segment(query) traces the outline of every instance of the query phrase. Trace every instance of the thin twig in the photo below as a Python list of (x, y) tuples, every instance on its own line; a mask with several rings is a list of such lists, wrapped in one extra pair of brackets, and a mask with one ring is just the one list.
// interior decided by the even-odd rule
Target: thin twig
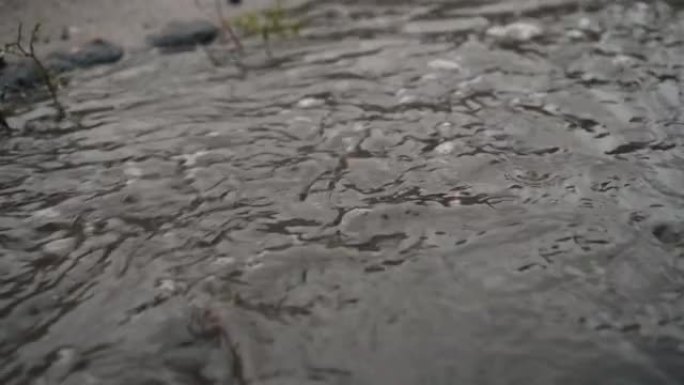
[[(224, 45), (228, 42), (225, 33), (227, 31), (236, 48), (239, 53), (243, 53), (244, 49), (241, 41), (235, 33), (230, 24), (223, 16), (223, 8), (221, 4), (221, 0), (216, 0), (215, 4), (215, 15), (217, 18), (221, 28), (220, 27), (219, 39), (221, 44)], [(207, 49), (203, 47), (203, 49), (213, 66), (221, 66), (222, 62), (217, 58)], [(205, 12), (199, 0), (192, 0), (199, 11), (205, 14), (209, 19), (213, 16)], [(233, 58), (233, 61), (244, 76), (245, 68), (240, 61), (239, 58)]]
[(268, 60), (272, 60), (273, 59), (273, 55), (271, 47), (270, 36), (270, 31), (266, 28), (262, 30), (262, 37), (264, 45), (265, 51), (267, 55)]
[[(241, 52), (244, 50), (242, 44), (240, 40), (234, 32), (228, 20), (224, 16), (223, 9), (222, 0), (215, 0), (215, 6), (217, 15), (222, 28), (222, 32), (228, 31), (228, 34), (238, 50)], [(226, 35), (222, 34), (223, 39), (225, 42), (225, 36)]]
[(41, 25), (40, 22), (36, 24), (29, 38), (29, 46), (27, 50), (23, 43), (23, 27), (22, 23), (19, 23), (17, 33), (17, 37), (16, 42), (9, 44), (5, 46), (5, 52), (11, 52), (16, 50), (19, 54), (21, 56), (31, 59), (38, 69), (41, 79), (47, 88), (57, 113), (56, 119), (59, 120), (63, 119), (66, 115), (65, 109), (59, 100), (57, 86), (49, 71), (35, 53), (35, 45)]

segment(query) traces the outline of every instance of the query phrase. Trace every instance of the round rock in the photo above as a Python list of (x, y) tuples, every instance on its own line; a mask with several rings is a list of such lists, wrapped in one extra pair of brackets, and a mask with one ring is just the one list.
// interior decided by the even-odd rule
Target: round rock
[(206, 20), (177, 21), (169, 22), (161, 31), (148, 36), (147, 41), (152, 46), (164, 49), (179, 49), (192, 47), (198, 45), (205, 45), (211, 43), (216, 37), (218, 33), (218, 28), (213, 24)]
[(0, 94), (7, 93), (17, 92), (35, 85), (40, 79), (40, 73), (38, 68), (31, 59), (23, 59), (8, 61), (0, 70)]
[(114, 63), (118, 61), (123, 57), (124, 51), (122, 47), (106, 40), (102, 39), (94, 39), (83, 45), (67, 51), (63, 50), (53, 52), (47, 56), (46, 63), (51, 70), (58, 72), (62, 72), (79, 68), (86, 68), (98, 65)]

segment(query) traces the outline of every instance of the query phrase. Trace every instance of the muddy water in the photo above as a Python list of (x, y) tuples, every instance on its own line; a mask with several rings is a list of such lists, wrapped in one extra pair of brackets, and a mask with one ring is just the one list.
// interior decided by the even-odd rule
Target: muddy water
[[(266, 63), (259, 47), (249, 49), (242, 71), (229, 64), (216, 68), (202, 51), (165, 55), (148, 52), (131, 53), (123, 63), (78, 74), (65, 91), (65, 102), (80, 124), (55, 127), (42, 120), (50, 104), (39, 104), (11, 121), (18, 132), (1, 143), (0, 384), (408, 384), (679, 384), (684, 383), (683, 166), (681, 102), (684, 20), (675, 5), (660, 2), (607, 4), (520, 0), (504, 2), (339, 3), (322, 1), (303, 9), (312, 18), (303, 38), (274, 48), (277, 63)], [(493, 26), (530, 21), (544, 32), (534, 40), (504, 41), (485, 32)]]

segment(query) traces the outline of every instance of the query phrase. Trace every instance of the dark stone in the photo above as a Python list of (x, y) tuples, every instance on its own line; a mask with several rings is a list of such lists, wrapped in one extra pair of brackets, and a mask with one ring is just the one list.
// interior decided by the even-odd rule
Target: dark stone
[(661, 223), (653, 227), (652, 233), (659, 241), (665, 244), (677, 244), (681, 242), (682, 238), (682, 227), (675, 224)]
[(124, 52), (123, 47), (102, 39), (95, 39), (74, 50), (68, 51), (56, 51), (48, 55), (46, 59), (46, 65), (52, 70), (56, 72), (62, 72), (71, 70), (77, 68), (86, 68), (98, 65), (113, 63), (119, 61), (123, 56)]
[(51, 71), (58, 74), (74, 70), (78, 67), (66, 56), (61, 53), (52, 53), (46, 57), (45, 62), (46, 67)]
[(10, 129), (9, 125), (6, 120), (6, 119), (2, 110), (0, 110), (0, 133), (4, 133), (8, 130)]
[(21, 59), (7, 62), (0, 71), (0, 94), (15, 92), (34, 86), (40, 79), (40, 72), (36, 64), (30, 59)]
[(218, 28), (210, 22), (205, 20), (192, 20), (190, 21), (173, 21), (168, 24), (160, 31), (154, 34), (148, 36), (147, 40), (152, 46), (165, 49), (171, 49), (190, 48), (197, 45), (205, 45), (211, 43), (216, 37), (218, 33)]
[(71, 58), (71, 61), (80, 67), (88, 67), (97, 65), (114, 63), (120, 60), (123, 56), (124, 52), (122, 47), (102, 39), (96, 39), (89, 42), (74, 52)]
[[(80, 68), (86, 68), (98, 65), (116, 62), (122, 58), (124, 52), (122, 47), (102, 39), (95, 39), (73, 50), (68, 51), (64, 50), (54, 51), (41, 60), (44, 65), (51, 73), (56, 74), (67, 72)], [(30, 58), (21, 58), (14, 60), (9, 60), (0, 67), (0, 94), (18, 92), (34, 86), (41, 81), (38, 65)]]

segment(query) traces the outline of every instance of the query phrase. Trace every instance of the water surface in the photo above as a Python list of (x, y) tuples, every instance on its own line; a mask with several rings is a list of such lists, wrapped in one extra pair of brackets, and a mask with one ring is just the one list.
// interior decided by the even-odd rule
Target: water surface
[[(58, 128), (41, 118), (50, 104), (37, 104), (11, 121), (21, 130), (0, 142), (0, 357), (0, 384), (280, 384), (639, 384), (681, 384), (684, 380), (684, 285), (682, 247), (684, 187), (681, 106), (684, 23), (679, 9), (665, 3), (542, 1), (513, 0), (478, 2), (317, 2), (301, 9), (311, 20), (302, 38), (275, 46), (276, 63), (267, 63), (259, 46), (248, 49), (245, 72), (230, 64), (216, 68), (202, 51), (166, 55), (133, 51), (122, 63), (77, 74), (65, 92), (65, 103), (81, 125), (64, 123)], [(514, 22), (530, 23), (544, 33), (530, 41), (503, 41), (485, 31)]]

